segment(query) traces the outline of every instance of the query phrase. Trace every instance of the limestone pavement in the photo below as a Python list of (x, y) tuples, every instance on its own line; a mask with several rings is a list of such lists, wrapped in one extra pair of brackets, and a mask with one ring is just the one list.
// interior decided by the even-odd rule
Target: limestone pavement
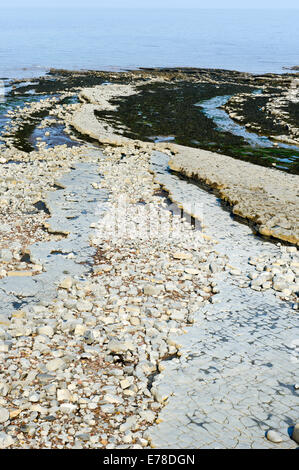
[[(158, 377), (154, 386), (166, 388), (171, 396), (159, 416), (161, 422), (149, 430), (148, 435), (154, 447), (169, 448), (295, 448), (296, 444), (289, 436), (290, 428), (298, 421), (298, 391), (294, 388), (298, 380), (298, 352), (296, 346), (299, 336), (297, 315), (288, 303), (278, 300), (271, 291), (259, 292), (239, 287), (238, 276), (219, 271), (217, 275), (219, 293), (214, 296), (213, 302), (198, 312), (194, 324), (186, 335), (180, 336), (182, 347), (180, 351), (181, 357), (168, 361), (163, 372)], [(221, 209), (216, 198), (197, 187), (167, 173), (167, 163), (157, 154), (153, 154), (153, 166), (157, 175), (157, 180), (170, 190), (172, 198), (186, 205), (196, 198), (202, 201), (204, 209), (204, 221), (207, 233), (213, 236), (218, 233), (218, 251), (227, 255), (231, 263), (244, 269), (250, 256), (257, 256), (265, 251), (276, 254), (278, 247), (253, 236), (250, 228), (233, 221), (229, 213)], [(268, 441), (264, 435), (270, 428), (278, 431), (282, 437), (282, 442), (278, 444)]]

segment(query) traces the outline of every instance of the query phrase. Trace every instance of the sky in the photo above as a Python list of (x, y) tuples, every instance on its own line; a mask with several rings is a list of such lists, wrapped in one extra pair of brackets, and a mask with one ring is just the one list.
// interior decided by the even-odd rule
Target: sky
[(11, 0), (0, 6), (2, 10), (6, 6), (9, 8), (23, 8), (38, 7), (40, 10), (48, 7), (60, 7), (72, 8), (76, 7), (85, 8), (89, 7), (106, 8), (243, 8), (262, 8), (266, 9), (281, 8), (281, 9), (294, 8), (299, 9), (299, 4), (298, 0), (243, 0), (241, 3), (240, 0), (209, 0), (207, 3), (207, 0), (84, 0), (82, 3), (82, 0), (49, 0), (46, 2), (41, 2), (41, 0), (16, 0)]

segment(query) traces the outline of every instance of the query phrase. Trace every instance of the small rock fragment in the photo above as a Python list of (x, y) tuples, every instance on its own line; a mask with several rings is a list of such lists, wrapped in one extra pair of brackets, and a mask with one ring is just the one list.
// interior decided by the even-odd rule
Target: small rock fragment
[(274, 443), (279, 443), (283, 441), (283, 439), (281, 435), (276, 431), (271, 429), (267, 431), (266, 436), (268, 440)]

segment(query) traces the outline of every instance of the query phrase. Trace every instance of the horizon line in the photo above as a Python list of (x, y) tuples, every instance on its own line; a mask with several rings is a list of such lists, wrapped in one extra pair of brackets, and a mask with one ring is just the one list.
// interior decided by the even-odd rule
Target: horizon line
[[(275, 7), (238, 7), (224, 7), (226, 8), (212, 6), (208, 8), (204, 7), (192, 6), (181, 7), (181, 6), (164, 7), (156, 6), (129, 6), (125, 7), (113, 6), (87, 5), (83, 6), (79, 5), (72, 5), (72, 9), (91, 9), (114, 10), (126, 10), (130, 9), (141, 10), (147, 9), (154, 10), (152, 9), (167, 10), (224, 10), (222, 11), (231, 10), (263, 10), (267, 11), (272, 10), (299, 10), (299, 6), (279, 7), (273, 6)], [(23, 9), (28, 9), (32, 8), (37, 9), (49, 9), (62, 8), (69, 9), (69, 6), (65, 5), (34, 5), (14, 6), (6, 5), (1, 7), (2, 11), (6, 9), (14, 10)]]

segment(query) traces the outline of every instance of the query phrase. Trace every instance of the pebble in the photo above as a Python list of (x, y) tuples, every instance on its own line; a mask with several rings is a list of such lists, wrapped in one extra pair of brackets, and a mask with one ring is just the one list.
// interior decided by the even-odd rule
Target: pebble
[(0, 396), (4, 397), (7, 396), (9, 389), (8, 385), (6, 383), (0, 382)]
[(46, 367), (49, 372), (53, 372), (64, 367), (65, 366), (65, 362), (64, 360), (60, 358), (56, 358), (56, 359), (51, 360), (47, 363)]
[[(280, 248), (281, 254), (271, 258), (267, 255), (254, 259), (250, 258), (249, 263), (256, 268), (256, 271), (250, 272), (248, 276), (251, 280), (250, 285), (253, 290), (262, 290), (273, 289), (282, 300), (288, 300), (293, 299), (295, 302), (293, 307), (296, 311), (297, 299), (296, 292), (298, 292), (299, 286), (299, 276), (298, 265), (299, 257), (297, 247), (288, 247), (281, 246)], [(292, 250), (287, 249), (292, 248)]]
[(148, 296), (155, 296), (159, 295), (161, 291), (161, 287), (159, 286), (147, 285), (149, 286), (145, 286), (143, 289), (144, 294)]
[(55, 333), (53, 328), (52, 327), (47, 325), (48, 326), (45, 326), (38, 328), (38, 334), (47, 336), (51, 338), (53, 337), (54, 333)]
[(113, 340), (109, 342), (107, 346), (108, 350), (113, 353), (123, 353), (127, 351), (129, 349), (133, 350), (135, 349), (133, 343), (128, 341), (123, 342), (118, 340)]
[(192, 260), (192, 255), (189, 253), (181, 252), (177, 252), (173, 254), (173, 258), (181, 260)]
[(78, 407), (74, 404), (68, 403), (64, 403), (62, 404), (61, 404), (59, 409), (60, 409), (62, 413), (69, 414), (74, 414)]
[(272, 442), (275, 443), (279, 443), (283, 441), (283, 439), (282, 437), (277, 431), (273, 430), (268, 430), (266, 434), (267, 439)]
[(292, 438), (298, 445), (299, 443), (299, 423), (298, 423), (296, 424), (295, 424), (292, 434)]
[(111, 414), (114, 413), (115, 409), (114, 405), (112, 404), (105, 404), (101, 406), (101, 409), (103, 413)]
[(67, 389), (58, 389), (57, 392), (57, 400), (60, 401), (70, 401), (72, 400), (72, 396), (69, 390)]
[(10, 417), (9, 414), (8, 410), (5, 408), (1, 407), (0, 410), (0, 423), (3, 423), (9, 420)]
[(0, 252), (0, 259), (5, 262), (11, 262), (13, 258), (13, 255), (11, 251), (7, 249), (1, 249)]
[(14, 444), (14, 439), (9, 435), (4, 432), (0, 431), (0, 449), (4, 449), (9, 447), (10, 446)]

